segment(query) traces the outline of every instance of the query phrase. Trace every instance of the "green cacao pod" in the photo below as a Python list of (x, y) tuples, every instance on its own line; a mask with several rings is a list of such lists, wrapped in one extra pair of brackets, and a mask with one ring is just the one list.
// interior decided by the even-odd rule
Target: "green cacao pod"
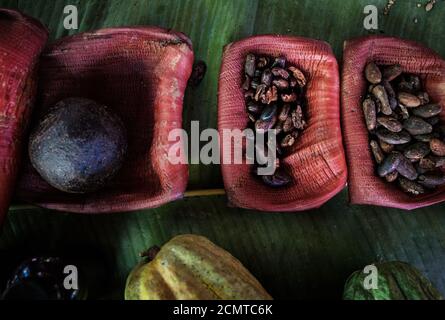
[(375, 264), (377, 274), (375, 288), (366, 289), (364, 284), (367, 278), (372, 273), (365, 273), (361, 270), (354, 272), (347, 280), (343, 296), (343, 300), (443, 300), (442, 296), (429, 280), (422, 275), (417, 269), (404, 262), (395, 261)]
[(158, 252), (148, 251), (151, 261), (144, 261), (138, 264), (129, 275), (125, 290), (125, 300), (207, 300), (226, 299), (235, 300), (272, 299), (259, 282), (236, 258), (204, 237), (195, 235), (181, 235), (175, 237), (165, 244)]

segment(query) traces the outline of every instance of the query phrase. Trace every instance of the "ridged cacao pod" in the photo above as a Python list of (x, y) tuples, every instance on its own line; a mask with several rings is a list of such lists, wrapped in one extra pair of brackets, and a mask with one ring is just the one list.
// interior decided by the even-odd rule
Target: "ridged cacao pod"
[(125, 292), (125, 300), (212, 300), (219, 299), (242, 300), (268, 300), (272, 298), (260, 284), (241, 263), (228, 252), (214, 244), (205, 237), (194, 235), (181, 235), (175, 237), (165, 244), (150, 262), (142, 262), (134, 268), (128, 277)]
[(128, 150), (126, 158), (120, 171), (102, 190), (88, 195), (67, 194), (57, 190), (44, 181), (34, 169), (27, 158), (24, 164), (23, 174), (18, 184), (17, 193), (18, 199), (33, 203), (48, 208), (72, 212), (91, 213), (126, 211), (155, 207), (183, 196), (188, 181), (188, 168), (186, 164), (173, 164), (167, 159), (169, 149), (175, 143), (168, 140), (169, 131), (182, 128), (182, 111), (184, 91), (191, 73), (194, 57), (190, 40), (180, 33), (155, 27), (129, 27), (104, 29), (63, 38), (48, 47), (42, 55), (39, 76), (38, 108), (32, 117), (37, 120), (58, 102), (66, 98), (79, 97), (90, 99), (106, 106), (121, 118), (127, 131), (128, 141)]
[(360, 270), (353, 273), (346, 282), (343, 299), (348, 300), (443, 300), (442, 296), (429, 280), (422, 275), (417, 269), (406, 263), (396, 261), (392, 262), (377, 263), (375, 266), (378, 272), (377, 289), (365, 289), (364, 284), (365, 278), (369, 275)]
[(37, 63), (41, 52), (47, 40), (48, 33), (45, 27), (37, 21), (16, 11), (0, 9), (0, 225), (9, 207), (16, 180), (22, 152), (23, 140), (34, 100), (37, 83), (36, 79)]
[[(382, 65), (401, 65), (403, 72), (420, 75), (426, 91), (435, 103), (445, 106), (445, 61), (433, 51), (416, 42), (385, 36), (368, 36), (346, 41), (344, 48), (342, 79), (342, 116), (343, 134), (348, 162), (348, 186), (351, 204), (366, 204), (400, 208), (409, 210), (434, 204), (445, 200), (445, 188), (442, 187), (433, 192), (413, 197), (387, 183), (376, 175), (372, 152), (369, 146), (369, 137), (361, 107), (363, 95), (367, 88), (364, 70), (368, 62), (375, 61)], [(441, 113), (441, 118), (444, 122), (445, 113)]]
[[(300, 68), (308, 78), (306, 95), (307, 103), (307, 126), (298, 138), (287, 156), (283, 158), (282, 163), (292, 178), (292, 183), (284, 188), (272, 189), (251, 174), (251, 164), (222, 164), (221, 168), (225, 187), (230, 203), (238, 207), (268, 211), (299, 211), (319, 207), (344, 188), (347, 177), (347, 171), (341, 135), (340, 120), (338, 64), (329, 45), (325, 42), (303, 38), (277, 35), (263, 35), (252, 37), (227, 45), (224, 50), (219, 80), (218, 101), (218, 127), (220, 134), (226, 129), (245, 129), (249, 121), (242, 88), (245, 58), (249, 53), (274, 57), (285, 56), (290, 65)], [(221, 153), (233, 157), (234, 150), (225, 150), (222, 144)]]

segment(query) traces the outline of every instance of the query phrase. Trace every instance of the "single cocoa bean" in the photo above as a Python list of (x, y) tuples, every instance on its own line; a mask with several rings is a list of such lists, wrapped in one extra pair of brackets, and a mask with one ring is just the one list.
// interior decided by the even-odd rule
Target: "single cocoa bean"
[(385, 157), (385, 156), (377, 141), (373, 140), (371, 140), (370, 143), (371, 150), (373, 154), (375, 160), (377, 164), (381, 164), (383, 161)]
[(381, 107), (381, 112), (386, 115), (390, 115), (392, 114), (392, 110), (390, 105), (387, 93), (385, 89), (382, 85), (377, 85), (372, 89), (372, 93), (376, 99), (380, 101)]
[(397, 120), (394, 118), (390, 116), (382, 116), (377, 118), (377, 123), (384, 127), (390, 131), (394, 132), (398, 132), (402, 131), (403, 128), (401, 123)]
[(420, 106), (421, 103), (419, 98), (416, 96), (412, 94), (405, 92), (399, 92), (398, 95), (398, 99), (400, 103), (406, 107), (410, 108), (414, 108)]
[(374, 102), (372, 99), (368, 98), (363, 101), (363, 106), (362, 104), (366, 124), (369, 131), (373, 131), (376, 127), (376, 107)]
[(380, 165), (379, 165), (377, 170), (380, 177), (383, 177), (392, 172), (395, 171), (400, 163), (402, 156), (399, 152), (394, 151), (389, 154)]
[(442, 110), (442, 107), (438, 104), (425, 104), (427, 105), (420, 106), (417, 108), (413, 109), (412, 113), (417, 116), (424, 118), (428, 118), (436, 116), (440, 114)]
[(388, 81), (391, 81), (395, 79), (401, 75), (403, 71), (401, 65), (397, 64), (393, 64), (395, 65), (390, 65), (385, 67), (383, 70), (383, 78)]
[(445, 143), (439, 139), (435, 138), (432, 138), (430, 142), (430, 146), (431, 150), (435, 155), (440, 156), (445, 156)]
[(399, 177), (398, 181), (401, 188), (404, 191), (411, 194), (416, 195), (424, 194), (425, 192), (425, 190), (423, 186), (415, 182), (402, 177)]
[(428, 144), (423, 142), (417, 142), (405, 148), (404, 153), (403, 153), (406, 158), (416, 160), (420, 160), (420, 159), (425, 157), (426, 156), (430, 153), (430, 148)]
[(377, 84), (381, 82), (382, 80), (382, 74), (378, 66), (373, 62), (370, 62), (366, 65), (365, 70), (365, 76), (368, 81), (373, 84)]
[(411, 137), (409, 133), (407, 131), (403, 130), (402, 131), (397, 133), (389, 131), (388, 129), (384, 128), (380, 127), (382, 128), (378, 128), (376, 134), (379, 139), (389, 144), (397, 145), (399, 144), (403, 144), (407, 143), (411, 141)]
[(412, 116), (404, 121), (403, 124), (403, 128), (407, 130), (410, 134), (414, 135), (418, 135), (427, 134), (431, 133), (433, 130), (432, 126), (421, 118), (420, 117)]

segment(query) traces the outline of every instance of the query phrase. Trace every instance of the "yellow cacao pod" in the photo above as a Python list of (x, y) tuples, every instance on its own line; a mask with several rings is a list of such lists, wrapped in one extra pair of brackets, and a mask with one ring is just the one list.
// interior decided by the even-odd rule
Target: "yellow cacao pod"
[(194, 235), (181, 235), (175, 237), (165, 244), (151, 261), (138, 264), (129, 275), (125, 290), (125, 300), (203, 300), (226, 299), (235, 300), (272, 299), (255, 277), (235, 258), (228, 252), (214, 244), (205, 237)]

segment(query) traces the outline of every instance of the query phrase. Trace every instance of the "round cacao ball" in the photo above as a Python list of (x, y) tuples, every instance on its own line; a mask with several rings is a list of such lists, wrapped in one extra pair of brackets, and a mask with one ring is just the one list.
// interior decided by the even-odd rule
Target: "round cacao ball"
[(126, 131), (121, 119), (108, 108), (91, 100), (82, 98), (68, 98), (57, 103), (40, 121), (31, 134), (29, 142), (29, 156), (32, 164), (44, 180), (54, 187), (62, 191), (70, 193), (82, 193), (93, 192), (104, 186), (117, 172), (122, 166), (127, 149), (127, 142)]

